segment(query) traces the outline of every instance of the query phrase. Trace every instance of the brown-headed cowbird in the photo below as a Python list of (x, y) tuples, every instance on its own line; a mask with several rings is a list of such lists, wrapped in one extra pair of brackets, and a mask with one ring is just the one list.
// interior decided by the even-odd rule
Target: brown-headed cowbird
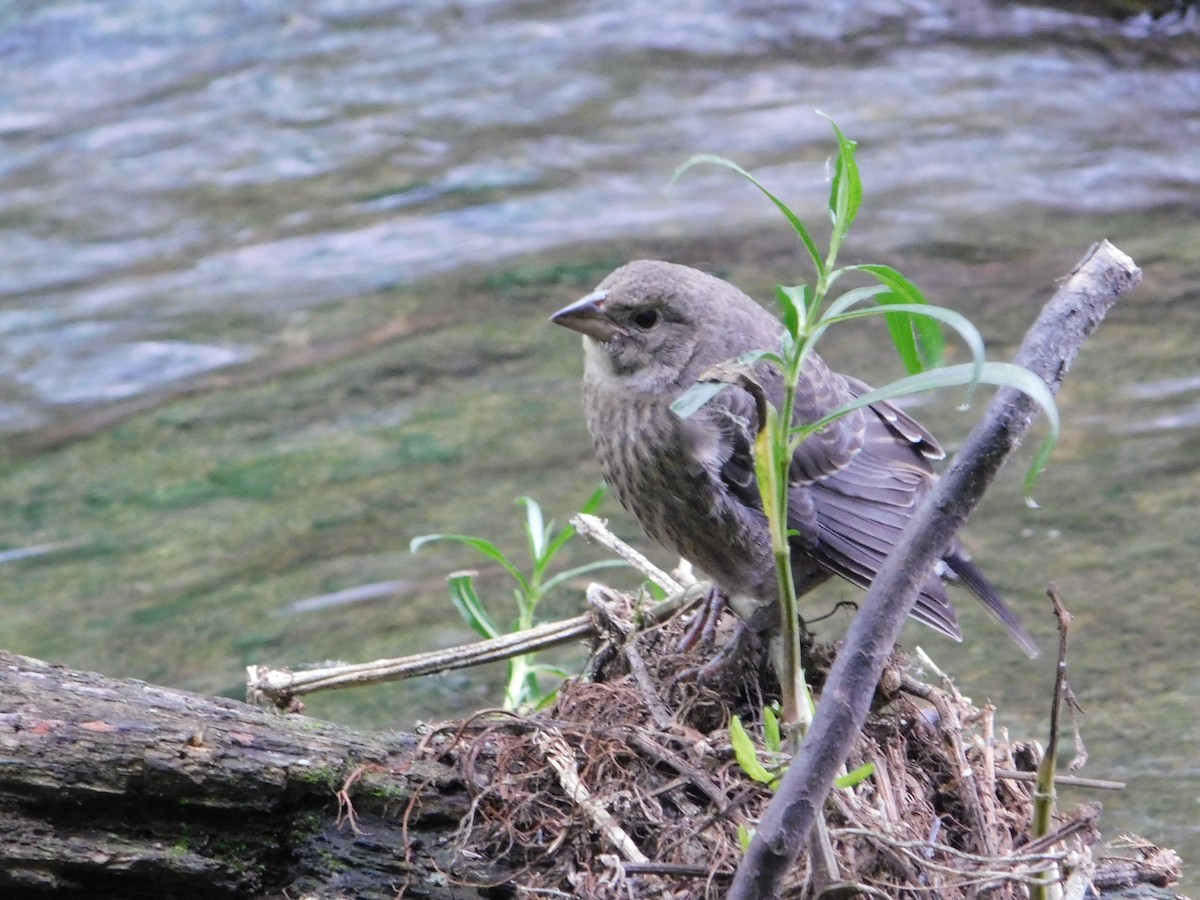
[[(635, 261), (615, 270), (589, 295), (554, 314), (551, 321), (584, 334), (584, 403), (587, 425), (607, 482), (650, 537), (694, 564), (726, 591), (737, 614), (759, 631), (770, 629), (778, 591), (767, 526), (756, 484), (752, 452), (758, 417), (751, 393), (731, 386), (685, 420), (669, 407), (710, 366), (755, 349), (779, 350), (782, 323), (734, 286), (695, 269), (659, 261)], [(866, 589), (935, 478), (929, 462), (945, 455), (927, 429), (892, 404), (879, 402), (845, 416), (800, 444), (791, 461), (788, 518), (793, 573), (798, 595), (836, 575)], [(796, 397), (794, 422), (811, 422), (870, 389), (864, 382), (833, 372), (816, 354), (809, 354)], [(977, 595), (1030, 657), (1038, 652), (1031, 638), (957, 541), (944, 556), (944, 565)], [(962, 635), (941, 579), (936, 573), (926, 582), (911, 614), (914, 618), (959, 641)], [(783, 382), (777, 368), (760, 362), (754, 371), (769, 401), (779, 406)]]

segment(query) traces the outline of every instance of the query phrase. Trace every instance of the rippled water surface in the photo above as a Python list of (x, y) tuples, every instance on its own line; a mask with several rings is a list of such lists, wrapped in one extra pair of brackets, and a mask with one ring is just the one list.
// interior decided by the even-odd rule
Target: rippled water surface
[[(973, 548), (1052, 647), (1040, 591), (1053, 578), (1076, 605), (1075, 676), (1096, 777), (1129, 779), (1130, 791), (1110, 801), (1106, 832), (1133, 830), (1200, 857), (1200, 666), (1195, 657), (1200, 493), (1200, 39), (1194, 19), (1117, 22), (1010, 4), (884, 1), (852, 4), (518, 2), (47, 2), (8, 5), (0, 17), (0, 429), (12, 449), (0, 493), (0, 547), (66, 543), (68, 555), (6, 560), (0, 644), (28, 653), (205, 690), (233, 690), (246, 661), (297, 662), (314, 652), (356, 659), (465, 638), (442, 596), (440, 573), (475, 561), (448, 552), (408, 557), (407, 539), (424, 530), (513, 533), (515, 496), (534, 493), (561, 517), (594, 482), (574, 392), (577, 346), (543, 319), (624, 257), (654, 253), (719, 271), (765, 298), (772, 280), (801, 277), (775, 210), (727, 171), (698, 169), (663, 195), (673, 169), (695, 151), (725, 154), (749, 168), (818, 225), (831, 132), (820, 108), (857, 141), (868, 199), (848, 256), (896, 264), (941, 300), (976, 317), (999, 357), (1011, 350), (1058, 278), (1101, 236), (1135, 256), (1147, 277), (1086, 348), (1062, 397), (1065, 437), (1039, 492), (1040, 510), (1023, 508), (1015, 466), (971, 524)], [(1014, 730), (1041, 728), (1052, 660), (1025, 665), (971, 609), (963, 648), (932, 644), (977, 698), (996, 698)], [(454, 680), (317, 710), (375, 725), (390, 702), (423, 716), (446, 712), (446, 696), (483, 704), (484, 689)], [(385, 612), (403, 649), (374, 643), (379, 628), (355, 629), (356, 600), (311, 610), (297, 601), (369, 582), (391, 582), (404, 600)], [(833, 338), (830, 357), (869, 378), (893, 377), (866, 335)], [(917, 408), (953, 441), (970, 423), (947, 407)], [(286, 503), (332, 484), (304, 520)], [(198, 645), (216, 649), (218, 672), (192, 656)], [(176, 556), (189, 565), (153, 575)], [(102, 465), (100, 483), (75, 482)]]

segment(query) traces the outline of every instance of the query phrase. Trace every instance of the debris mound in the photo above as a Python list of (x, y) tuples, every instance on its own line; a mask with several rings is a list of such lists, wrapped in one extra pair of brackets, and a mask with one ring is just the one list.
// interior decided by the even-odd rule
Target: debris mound
[[(764, 709), (777, 699), (777, 688), (757, 648), (727, 661), (712, 658), (735, 621), (722, 619), (715, 642), (688, 649), (689, 617), (681, 615), (649, 628), (637, 629), (633, 598), (605, 590), (603, 637), (595, 644), (586, 678), (564, 682), (551, 706), (537, 713), (482, 712), (463, 724), (436, 729), (426, 737), (427, 748), (454, 761), (473, 796), (472, 812), (458, 832), (463, 854), (497, 861), (529, 896), (722, 898), (756, 821), (771, 798), (771, 786), (751, 778), (735, 758), (729, 719), (738, 716), (758, 747), (764, 746)], [(1051, 871), (1055, 879), (1094, 879), (1098, 871), (1090, 849), (1098, 840), (1099, 804), (1089, 804), (1056, 821), (1052, 834), (1029, 841), (1039, 746), (1011, 740), (995, 723), (991, 707), (977, 708), (948, 682), (935, 686), (917, 678), (908, 659), (898, 651), (889, 662), (849, 768), (871, 764), (872, 772), (851, 786), (835, 790), (825, 810), (829, 852), (803, 856), (787, 884), (787, 897), (854, 896), (944, 898), (1029, 896), (1029, 886)], [(817, 697), (835, 647), (809, 646), (804, 656)], [(759, 761), (769, 770), (787, 763), (764, 752)]]

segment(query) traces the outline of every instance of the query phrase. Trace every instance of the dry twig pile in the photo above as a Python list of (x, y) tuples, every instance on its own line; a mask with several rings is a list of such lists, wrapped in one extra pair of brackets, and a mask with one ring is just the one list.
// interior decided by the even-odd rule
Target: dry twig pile
[[(552, 708), (532, 716), (484, 712), (460, 726), (446, 726), (427, 735), (426, 747), (455, 759), (474, 794), (473, 813), (460, 830), (465, 852), (503, 861), (530, 896), (641, 897), (720, 897), (742, 853), (739, 831), (751, 828), (770, 797), (770, 788), (747, 778), (734, 758), (728, 728), (731, 714), (756, 724), (761, 743), (761, 708), (774, 699), (775, 686), (759, 675), (763, 668), (751, 660), (713, 680), (696, 677), (705, 660), (679, 649), (680, 617), (647, 630), (633, 630), (631, 598), (604, 592), (609, 638), (598, 642), (589, 679), (567, 682)], [(1026, 887), (1048, 869), (1090, 878), (1099, 804), (1087, 806), (1058, 822), (1055, 833), (1035, 843), (1027, 842), (1038, 746), (1011, 741), (994, 727), (992, 709), (978, 709), (949, 685), (936, 688), (909, 675), (907, 659), (897, 654), (890, 662), (876, 698), (876, 707), (850, 764), (874, 763), (874, 774), (853, 787), (836, 791), (825, 812), (839, 869), (835, 881), (863, 896), (901, 897), (1027, 896)], [(809, 896), (830, 887), (805, 857), (793, 875), (786, 896)], [(831, 648), (816, 647), (807, 654), (818, 692)]]

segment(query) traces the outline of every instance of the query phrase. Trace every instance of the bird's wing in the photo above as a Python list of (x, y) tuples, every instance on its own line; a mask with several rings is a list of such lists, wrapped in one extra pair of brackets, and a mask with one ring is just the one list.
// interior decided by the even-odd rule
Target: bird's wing
[[(1039, 652), (1031, 636), (997, 590), (972, 561), (963, 546), (956, 539), (942, 558), (950, 572), (942, 572), (927, 581), (914, 607), (913, 617), (955, 638), (961, 638), (961, 633), (940, 576), (956, 576), (984, 605), (989, 612), (1009, 633), (1015, 642), (1033, 659)], [(882, 402), (871, 405), (870, 409), (885, 427), (885, 432), (876, 431), (874, 440), (867, 443), (868, 448), (887, 448), (892, 464), (889, 470), (894, 479), (893, 488), (900, 487), (912, 479), (915, 490), (910, 507), (897, 515), (898, 510), (892, 510), (889, 526), (893, 532), (889, 539), (893, 543), (917, 504), (932, 485), (934, 479), (925, 460), (944, 459), (945, 453), (931, 433), (917, 421), (890, 403)], [(887, 506), (853, 509), (851, 503), (835, 493), (820, 495), (819, 513), (827, 536), (836, 530), (866, 541), (862, 528), (856, 528), (855, 513), (873, 517), (877, 528), (881, 523), (877, 520), (888, 517)], [(867, 393), (871, 388), (859, 380), (843, 376), (855, 397)], [(904, 475), (906, 468), (918, 476)], [(890, 550), (890, 544), (884, 548), (884, 557)]]
[[(865, 425), (865, 414), (855, 410), (808, 437), (793, 454), (789, 475), (792, 482), (799, 484), (815, 482), (835, 474), (848, 466), (861, 449)], [(811, 355), (806, 359), (805, 368), (795, 398), (792, 422), (797, 426), (817, 421), (853, 399), (852, 389), (843, 377), (835, 373), (817, 356)]]
[[(790, 481), (800, 484), (814, 482), (837, 472), (849, 464), (861, 445), (864, 413), (854, 412), (808, 437), (793, 455), (789, 475)], [(754, 472), (752, 450), (759, 423), (755, 401), (752, 395), (741, 387), (732, 386), (712, 399), (706, 407), (732, 446), (728, 477), (735, 486), (753, 488)], [(855, 396), (847, 382), (829, 369), (820, 358), (813, 355), (806, 362), (805, 371), (795, 397), (793, 421), (797, 425), (818, 420)], [(761, 363), (755, 367), (754, 375), (768, 402), (777, 408), (781, 405), (784, 393), (782, 376), (774, 366)]]
[[(933, 479), (928, 460), (942, 453), (933, 437), (920, 424), (889, 404), (881, 403), (847, 416), (807, 439), (797, 450), (791, 463), (788, 524), (796, 550), (825, 570), (864, 588), (868, 588)], [(698, 414), (719, 433), (720, 463), (716, 471), (725, 489), (748, 508), (762, 509), (754, 470), (753, 445), (758, 426), (755, 399), (745, 390), (732, 386), (716, 397)], [(863, 383), (845, 380), (823, 367), (806, 379), (797, 398), (796, 421), (812, 421), (868, 389)], [(962, 636), (941, 580), (934, 574), (926, 583), (911, 615), (916, 619), (956, 639)], [(777, 402), (782, 390), (770, 375), (761, 379), (769, 401)]]
[[(938, 460), (945, 458), (945, 453), (935, 437), (920, 423), (903, 411), (889, 402), (884, 401), (872, 404), (871, 410), (884, 421), (896, 436), (906, 441), (914, 450), (927, 459)], [(872, 391), (871, 386), (854, 377), (842, 375), (842, 379), (853, 396), (859, 397)]]
[[(931, 487), (934, 478), (928, 459), (941, 457), (941, 450), (932, 436), (920, 424), (889, 403), (879, 403), (863, 409), (857, 450), (845, 465), (808, 486), (793, 488), (794, 495), (803, 491), (810, 496), (796, 499), (801, 507), (811, 503), (818, 527), (815, 541), (804, 549), (821, 565), (865, 589), (869, 587), (918, 504)], [(961, 638), (954, 611), (940, 578), (935, 573), (926, 581), (912, 611), (913, 617), (950, 637)], [(869, 389), (862, 382), (846, 379), (847, 389), (856, 396)]]
[(744, 505), (753, 509), (761, 509), (761, 499), (758, 491), (754, 465), (753, 448), (758, 428), (756, 403), (752, 396), (742, 388), (731, 386), (703, 407), (697, 416), (716, 435), (719, 446), (716, 473), (724, 488)]

